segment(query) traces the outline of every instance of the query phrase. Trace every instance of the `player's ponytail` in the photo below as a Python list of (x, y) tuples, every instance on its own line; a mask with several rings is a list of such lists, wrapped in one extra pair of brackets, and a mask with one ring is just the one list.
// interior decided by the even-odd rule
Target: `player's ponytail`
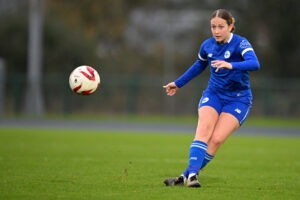
[[(230, 31), (233, 32), (235, 31), (235, 18), (233, 17), (231, 17), (231, 23), (233, 26), (232, 30)], [(229, 25), (230, 25), (230, 24), (229, 23)]]

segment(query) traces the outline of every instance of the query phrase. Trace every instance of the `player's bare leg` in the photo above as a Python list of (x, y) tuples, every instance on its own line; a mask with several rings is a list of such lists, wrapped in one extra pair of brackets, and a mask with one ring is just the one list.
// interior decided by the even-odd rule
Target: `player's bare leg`
[(238, 120), (232, 115), (228, 113), (221, 113), (217, 122), (214, 130), (211, 137), (208, 141), (208, 147), (207, 152), (211, 155), (215, 155), (217, 151), (220, 147), (232, 133), (240, 127)]
[(210, 139), (215, 128), (216, 124), (218, 121), (219, 116), (216, 110), (213, 108), (209, 106), (204, 106), (198, 109), (198, 122), (196, 132), (194, 139), (195, 140), (197, 140), (202, 141), (207, 143)]

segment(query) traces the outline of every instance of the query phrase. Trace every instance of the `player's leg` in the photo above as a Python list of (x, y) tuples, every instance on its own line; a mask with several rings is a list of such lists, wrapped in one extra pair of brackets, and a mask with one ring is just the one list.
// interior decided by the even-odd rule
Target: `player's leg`
[(202, 164), (205, 159), (207, 148), (207, 144), (213, 132), (222, 108), (222, 104), (218, 96), (209, 90), (205, 90), (202, 97), (200, 100), (198, 108), (198, 122), (195, 136), (190, 148), (189, 163), (187, 168), (183, 174), (187, 179), (187, 185), (192, 187), (195, 185), (196, 187), (200, 186), (197, 179), (197, 175), (201, 168)]
[(200, 185), (197, 179), (197, 175), (201, 167), (203, 161), (206, 154), (207, 147), (207, 143), (211, 136), (215, 125), (218, 119), (220, 111), (222, 107), (220, 102), (217, 96), (212, 93), (205, 91), (199, 103), (198, 110), (198, 122), (196, 131), (194, 139), (190, 147), (189, 161), (189, 165), (182, 175), (176, 178), (170, 178), (165, 180), (164, 182), (167, 186), (172, 185), (184, 185), (185, 180), (187, 179), (188, 186), (193, 187), (199, 187)]
[(214, 130), (214, 129), (219, 117), (219, 113), (216, 110), (216, 109), (210, 106), (203, 106), (199, 108), (198, 113), (198, 122), (195, 135), (194, 140), (202, 141), (206, 143), (208, 142)]
[(187, 180), (187, 185), (191, 187), (197, 187), (201, 186), (196, 177), (200, 169), (206, 153), (207, 149), (207, 143), (212, 134), (215, 125), (218, 120), (219, 113), (213, 108), (209, 106), (201, 106), (198, 111), (198, 123), (194, 139), (190, 146), (189, 163), (187, 168), (182, 175), (176, 178), (169, 178), (164, 180), (164, 182), (167, 186), (172, 185), (184, 185), (185, 180)]
[(212, 136), (208, 142), (208, 146), (207, 153), (212, 156), (214, 156), (219, 148), (225, 141), (235, 130), (239, 128), (240, 125), (238, 119), (231, 114), (222, 112), (224, 113), (221, 113), (217, 123), (216, 124), (214, 131), (212, 135)]
[[(208, 146), (206, 154), (201, 166), (200, 170), (202, 170), (208, 163), (212, 161), (215, 156), (216, 152), (220, 146), (236, 129), (234, 128), (231, 130), (232, 125), (229, 125), (229, 130), (224, 129), (224, 127), (223, 126), (227, 125), (228, 123), (230, 124), (231, 122), (226, 122), (228, 120), (223, 120), (225, 114), (221, 114), (219, 118), (220, 118), (218, 122), (212, 135), (212, 136), (208, 142)], [(223, 121), (226, 123), (223, 125), (222, 121)]]
[(207, 154), (212, 155), (212, 159), (220, 147), (233, 132), (241, 126), (247, 117), (249, 113), (249, 111), (251, 107), (251, 103), (233, 102), (232, 102), (227, 105), (223, 107), (222, 112), (215, 127), (214, 131), (212, 135), (212, 136), (208, 142), (208, 147)]
[(206, 153), (206, 154), (201, 166), (200, 170), (204, 168), (214, 157), (214, 155), (212, 155), (207, 152)]
[(214, 128), (218, 120), (219, 115), (218, 113), (213, 107), (209, 106), (203, 106), (199, 108), (198, 115), (199, 115), (198, 119), (198, 123), (194, 140), (190, 146), (189, 163), (188, 167), (184, 173), (184, 176), (187, 177), (187, 185), (190, 187), (199, 187), (200, 185), (199, 180), (198, 182), (197, 176), (199, 172), (206, 154), (207, 148), (207, 143), (209, 140), (214, 130)]

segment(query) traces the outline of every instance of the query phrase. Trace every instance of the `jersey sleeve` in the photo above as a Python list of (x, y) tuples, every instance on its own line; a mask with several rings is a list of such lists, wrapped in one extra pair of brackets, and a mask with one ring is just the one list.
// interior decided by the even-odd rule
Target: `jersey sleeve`
[(252, 46), (251, 45), (246, 39), (244, 39), (240, 42), (239, 46), (239, 50), (241, 55), (243, 59), (243, 61), (239, 62), (232, 62), (232, 69), (236, 69), (248, 71), (254, 71), (259, 69), (260, 68), (260, 64)]
[(198, 57), (196, 61), (191, 65), (187, 71), (178, 78), (175, 82), (176, 86), (179, 88), (183, 87), (186, 84), (195, 77), (202, 73), (204, 71), (207, 66), (208, 62), (207, 61), (207, 56), (204, 50), (204, 49), (203, 45), (202, 45), (198, 54)]

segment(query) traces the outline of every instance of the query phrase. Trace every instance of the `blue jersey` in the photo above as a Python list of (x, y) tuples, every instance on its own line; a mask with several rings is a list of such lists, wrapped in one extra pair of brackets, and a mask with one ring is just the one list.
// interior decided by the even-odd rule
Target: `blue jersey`
[[(212, 37), (204, 41), (201, 46), (198, 54), (198, 58), (192, 66), (181, 76), (175, 81), (176, 86), (180, 88), (183, 86), (196, 76), (200, 74), (204, 71), (207, 66), (210, 66), (210, 77), (207, 89), (208, 89), (229, 98), (236, 97), (243, 98), (243, 97), (251, 101), (252, 97), (249, 78), (249, 71), (259, 70), (260, 66), (259, 62), (251, 45), (246, 38), (243, 37), (236, 34), (232, 34), (228, 42), (224, 44), (220, 44)], [(227, 69), (223, 68), (216, 71), (216, 68), (211, 64), (213, 60), (223, 60), (232, 64), (232, 69)]]

